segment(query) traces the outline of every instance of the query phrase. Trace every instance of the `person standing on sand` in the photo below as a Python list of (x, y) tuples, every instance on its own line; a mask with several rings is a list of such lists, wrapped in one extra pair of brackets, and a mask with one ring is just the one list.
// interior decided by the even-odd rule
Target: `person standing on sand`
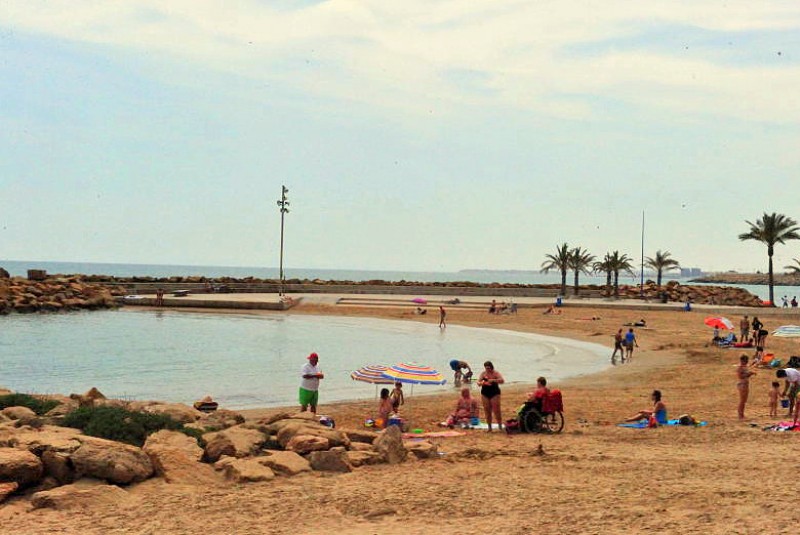
[(614, 337), (614, 350), (611, 357), (611, 361), (612, 365), (616, 365), (616, 356), (618, 350), (620, 354), (621, 363), (625, 363), (625, 356), (623, 344), (624, 340), (623, 329), (620, 328)]
[(496, 371), (491, 361), (484, 362), (484, 370), (480, 375), (477, 383), (481, 388), (481, 396), (488, 427), (487, 432), (492, 432), (493, 415), (497, 423), (498, 429), (502, 429), (501, 404), (501, 391), (499, 385), (504, 383), (504, 379), (500, 373)]
[(324, 378), (324, 375), (317, 366), (319, 358), (317, 353), (311, 353), (307, 358), (308, 362), (302, 367), (301, 374), (302, 378), (299, 390), (299, 402), (301, 406), (301, 412), (305, 412), (309, 406), (312, 413), (316, 413), (318, 398), (319, 381)]
[(623, 361), (624, 363), (626, 359), (629, 363), (632, 359), (632, 357), (634, 346), (639, 347), (633, 328), (629, 328), (629, 330), (625, 336), (625, 348), (626, 356)]
[(785, 385), (781, 395), (782, 399), (788, 397), (789, 401), (789, 410), (787, 415), (791, 415), (794, 411), (795, 415), (795, 422), (797, 419), (797, 406), (796, 399), (798, 391), (800, 388), (800, 371), (793, 368), (787, 368), (776, 371), (776, 377), (785, 380)]
[(759, 330), (763, 327), (763, 323), (757, 318), (759, 317), (754, 316), (754, 317), (751, 324), (751, 331), (753, 334), (755, 337)]
[(439, 309), (440, 315), (439, 324), (439, 328), (441, 329), (445, 329), (446, 327), (446, 312), (444, 308), (440, 304)]
[(161, 287), (156, 290), (156, 295), (155, 306), (161, 307), (163, 304), (164, 291)]
[(750, 323), (747, 315), (746, 314), (740, 322), (740, 342), (745, 343), (749, 340), (749, 335)]
[(743, 420), (745, 408), (749, 395), (749, 378), (757, 373), (748, 369), (748, 355), (741, 355), (740, 359), (740, 363), (737, 369), (737, 389), (739, 393), (738, 416), (739, 420)]

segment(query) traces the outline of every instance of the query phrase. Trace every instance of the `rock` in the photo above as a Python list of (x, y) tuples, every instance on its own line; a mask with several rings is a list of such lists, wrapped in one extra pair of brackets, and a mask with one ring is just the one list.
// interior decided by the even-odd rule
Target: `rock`
[(205, 416), (205, 414), (187, 405), (176, 403), (166, 403), (164, 404), (158, 404), (150, 405), (144, 408), (144, 412), (166, 415), (178, 422), (184, 424), (194, 422)]
[(350, 444), (350, 440), (343, 432), (320, 425), (320, 424), (311, 422), (305, 423), (301, 421), (296, 421), (280, 429), (277, 434), (277, 441), (284, 449), (293, 436), (298, 435), (308, 435), (322, 437), (328, 439), (331, 447), (341, 446), (348, 447)]
[(280, 474), (292, 476), (302, 472), (311, 471), (311, 466), (308, 460), (294, 452), (288, 451), (268, 451), (266, 456), (257, 457), (258, 462), (270, 468), (274, 471)]
[(329, 440), (323, 437), (308, 435), (299, 435), (299, 434), (292, 437), (285, 446), (285, 450), (304, 455), (314, 451), (330, 450), (330, 444)]
[(396, 464), (401, 463), (406, 460), (408, 452), (403, 444), (401, 431), (398, 426), (392, 425), (381, 431), (373, 444), (377, 452), (381, 454), (388, 464)]
[(12, 482), (0, 483), (0, 503), (4, 502), (7, 498), (19, 488), (19, 484), (13, 480)]
[(168, 484), (186, 484), (199, 486), (213, 484), (218, 480), (209, 465), (200, 462), (204, 452), (197, 444), (196, 440), (182, 433), (174, 431), (162, 430), (149, 436), (143, 448), (150, 458), (156, 474), (164, 479)]
[(264, 425), (268, 425), (278, 421), (290, 418), (290, 414), (286, 412), (282, 412), (262, 419), (257, 422)]
[(241, 426), (235, 426), (224, 430), (203, 435), (203, 440), (206, 441), (205, 454), (205, 458), (210, 462), (214, 462), (224, 455), (234, 456), (239, 458), (257, 454), (268, 438), (265, 434), (257, 430), (248, 428)]
[(269, 467), (262, 464), (257, 459), (238, 459), (229, 457), (225, 457), (214, 464), (214, 469), (223, 471), (225, 477), (238, 483), (266, 481), (274, 479), (275, 475), (273, 471)]
[(83, 436), (80, 430), (56, 426), (45, 425), (37, 429), (24, 426), (15, 430), (6, 437), (0, 432), (0, 445), (15, 447), (25, 449), (39, 456), (45, 451), (53, 451), (70, 453), (76, 450), (80, 445), (78, 438)]
[(106, 399), (106, 396), (99, 391), (96, 387), (92, 387), (92, 388), (82, 395), (84, 397), (93, 400)]
[(359, 442), (351, 442), (350, 447), (350, 451), (375, 451), (374, 447), (370, 444), (363, 443)]
[(46, 508), (66, 511), (71, 510), (96, 509), (100, 506), (110, 507), (123, 505), (129, 498), (128, 493), (124, 490), (114, 485), (85, 485), (74, 484), (62, 486), (51, 490), (34, 493), (31, 499), (31, 504), (34, 509)]
[(344, 430), (343, 432), (345, 433), (351, 442), (356, 442), (368, 444), (372, 444), (379, 434), (375, 432), (367, 430)]
[(1, 267), (0, 268), (0, 279), (9, 279), (10, 277), (10, 273), (5, 269)]
[(72, 466), (69, 454), (56, 451), (47, 450), (41, 453), (41, 460), (43, 464), (45, 474), (50, 477), (55, 479), (59, 485), (69, 484), (75, 481), (75, 472)]
[(75, 400), (71, 399), (67, 399), (69, 400), (62, 402), (58, 405), (46, 413), (45, 416), (50, 418), (55, 417), (61, 417), (71, 412), (79, 407), (79, 403)]
[(53, 477), (49, 476), (45, 476), (37, 485), (30, 490), (31, 493), (50, 490), (60, 486), (59, 482)]
[(346, 451), (315, 451), (308, 456), (312, 469), (319, 471), (342, 472), (351, 472), (353, 468), (348, 459)]
[(244, 423), (246, 419), (239, 413), (232, 411), (219, 408), (216, 412), (205, 414), (194, 423), (193, 427), (199, 428), (205, 431), (216, 431), (229, 428)]
[(438, 458), (438, 446), (427, 441), (411, 442), (403, 442), (405, 448), (417, 458), (419, 459)]
[(18, 483), (20, 487), (31, 485), (37, 483), (43, 476), (44, 468), (40, 459), (35, 455), (25, 450), (10, 448), (0, 448), (0, 481), (12, 481)]
[(311, 421), (309, 422), (319, 423), (319, 416), (315, 413), (308, 411), (301, 412), (295, 413), (289, 416), (290, 419), (302, 420)]
[(150, 458), (142, 449), (123, 443), (92, 437), (80, 436), (81, 446), (71, 454), (70, 458), (75, 468), (77, 477), (86, 476), (107, 480), (113, 483), (126, 484), (142, 481), (153, 475), (154, 470)]
[(345, 455), (349, 463), (354, 467), (366, 465), (378, 464), (384, 462), (383, 458), (379, 453), (372, 451), (346, 451)]
[(34, 421), (38, 418), (35, 412), (29, 408), (21, 406), (15, 406), (11, 407), (7, 407), (0, 412), (11, 419), (19, 421), (22, 425), (26, 425)]

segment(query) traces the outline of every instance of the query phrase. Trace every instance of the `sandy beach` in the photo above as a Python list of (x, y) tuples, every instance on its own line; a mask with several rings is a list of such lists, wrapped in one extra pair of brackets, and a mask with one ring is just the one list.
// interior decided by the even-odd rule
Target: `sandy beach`
[[(24, 499), (11, 500), (0, 509), (0, 533), (432, 533), (690, 533), (788, 533), (795, 521), (793, 491), (786, 489), (785, 481), (799, 435), (761, 431), (775, 420), (768, 417), (767, 390), (775, 372), (761, 369), (753, 379), (746, 420), (738, 421), (735, 367), (741, 351), (710, 347), (711, 330), (702, 323), (708, 311), (640, 310), (566, 306), (561, 315), (542, 315), (540, 308), (522, 308), (516, 316), (493, 316), (479, 310), (448, 309), (449, 323), (534, 332), (606, 344), (611, 352), (613, 334), (624, 323), (646, 317), (647, 328), (636, 328), (640, 346), (630, 364), (553, 385), (564, 393), (566, 428), (560, 435), (512, 435), (471, 431), (460, 437), (434, 439), (443, 453), (439, 459), (363, 467), (343, 476), (315, 473), (263, 483), (206, 487), (175, 487), (155, 478), (132, 488), (126, 508), (98, 503), (82, 512), (32, 511)], [(650, 407), (649, 393), (660, 388), (672, 418), (686, 412), (710, 423), (704, 428), (666, 427), (640, 430), (619, 428), (615, 424), (640, 409)], [(402, 413), (414, 426), (432, 431), (456, 402), (454, 394), (409, 397)], [(437, 323), (437, 315), (413, 316), (405, 309), (336, 306), (331, 304), (306, 304), (292, 309), (291, 314), (334, 314)], [(327, 405), (323, 385), (320, 411), (335, 417), (338, 428), (358, 428), (373, 411), (374, 400)], [(510, 417), (530, 386), (517, 386), (503, 389), (504, 417)], [(766, 350), (785, 360), (796, 351), (796, 341), (769, 337)], [(796, 315), (772, 313), (765, 322), (768, 329), (797, 322)], [(245, 411), (248, 419), (274, 413), (276, 409)], [(540, 375), (532, 368), (530, 382)]]

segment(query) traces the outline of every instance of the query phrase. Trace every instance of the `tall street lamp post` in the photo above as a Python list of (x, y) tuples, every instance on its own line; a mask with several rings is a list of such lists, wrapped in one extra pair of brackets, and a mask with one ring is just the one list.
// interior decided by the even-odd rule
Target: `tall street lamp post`
[(279, 295), (283, 296), (284, 279), (283, 260), (284, 236), (284, 222), (285, 214), (289, 212), (288, 206), (290, 204), (286, 196), (289, 190), (282, 184), (282, 189), (281, 198), (277, 202), (281, 215), (280, 246), (279, 276), (280, 280)]

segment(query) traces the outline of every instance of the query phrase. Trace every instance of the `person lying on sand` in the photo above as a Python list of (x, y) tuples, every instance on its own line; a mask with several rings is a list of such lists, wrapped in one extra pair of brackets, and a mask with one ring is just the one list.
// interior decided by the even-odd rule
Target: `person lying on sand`
[(650, 420), (653, 416), (658, 424), (667, 424), (667, 408), (665, 404), (662, 400), (662, 395), (660, 390), (654, 390), (651, 395), (654, 405), (652, 410), (641, 410), (635, 415), (625, 420), (625, 422), (636, 422), (642, 420)]
[(624, 324), (624, 326), (646, 327), (646, 321), (645, 319), (641, 319), (635, 322), (629, 322)]
[(543, 315), (551, 314), (555, 315), (559, 315), (561, 314), (561, 310), (555, 307), (555, 305), (550, 305), (543, 313)]

